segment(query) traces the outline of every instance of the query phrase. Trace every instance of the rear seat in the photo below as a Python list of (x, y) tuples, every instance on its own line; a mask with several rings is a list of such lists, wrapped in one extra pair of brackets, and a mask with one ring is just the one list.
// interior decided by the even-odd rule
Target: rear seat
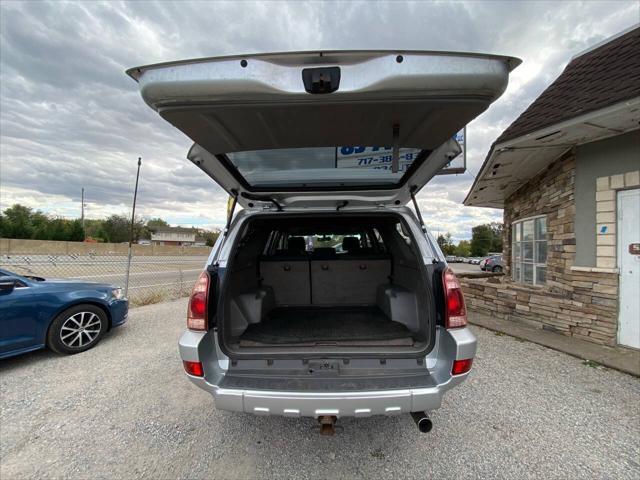
[(376, 303), (376, 293), (379, 286), (388, 283), (391, 272), (391, 258), (384, 254), (373, 254), (361, 248), (359, 241), (356, 237), (344, 237), (342, 244), (342, 249), (345, 253), (329, 255), (323, 252), (322, 255), (316, 255), (318, 248), (310, 260), (312, 304), (317, 305), (360, 305), (365, 304), (372, 305)]
[(263, 286), (272, 287), (276, 306), (313, 305), (375, 305), (378, 286), (388, 283), (391, 272), (391, 258), (385, 254), (373, 254), (361, 248), (358, 239), (354, 237), (345, 237), (342, 244), (342, 249), (345, 253), (337, 254), (334, 248), (317, 247), (310, 256), (305, 251), (305, 242), (303, 237), (290, 237), (287, 250), (278, 251), (275, 255), (262, 257), (260, 261), (260, 274)]
[(262, 284), (273, 288), (276, 306), (293, 305), (307, 305), (311, 303), (311, 290), (309, 268), (309, 258), (305, 250), (305, 241), (303, 237), (289, 237), (288, 242), (288, 248), (277, 252), (274, 256), (262, 256), (259, 266)]

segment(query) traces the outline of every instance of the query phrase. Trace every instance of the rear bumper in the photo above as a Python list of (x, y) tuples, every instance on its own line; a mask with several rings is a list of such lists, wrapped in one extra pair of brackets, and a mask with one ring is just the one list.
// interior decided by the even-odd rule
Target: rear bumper
[(392, 415), (417, 411), (430, 411), (440, 407), (444, 391), (441, 387), (365, 392), (298, 392), (258, 391), (220, 388), (202, 379), (189, 376), (192, 381), (212, 394), (218, 409), (264, 415), (277, 415), (293, 417), (315, 417), (327, 415), (342, 417), (346, 416), (365, 417), (376, 415)]
[(218, 409), (264, 415), (279, 415), (293, 417), (316, 417), (325, 415), (363, 417), (374, 415), (393, 415), (418, 411), (429, 411), (439, 408), (445, 392), (463, 381), (468, 374), (451, 376), (451, 365), (455, 359), (474, 358), (476, 349), (476, 338), (468, 328), (447, 331), (443, 329), (439, 331), (437, 346), (427, 359), (426, 365), (430, 365), (429, 372), (434, 382), (428, 387), (418, 385), (396, 390), (354, 391), (286, 391), (227, 388), (221, 387), (228, 365), (228, 359), (216, 357), (214, 362), (210, 355), (217, 353), (212, 337), (207, 334), (188, 331), (183, 334), (179, 342), (180, 353), (183, 361), (199, 361), (203, 363), (205, 378), (186, 375), (194, 384), (212, 394)]

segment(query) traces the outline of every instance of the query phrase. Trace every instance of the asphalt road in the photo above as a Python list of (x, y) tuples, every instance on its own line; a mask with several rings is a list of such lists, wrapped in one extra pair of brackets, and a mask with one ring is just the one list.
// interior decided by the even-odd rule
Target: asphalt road
[(127, 325), (110, 333), (97, 348), (73, 357), (62, 357), (43, 351), (0, 362), (0, 479), (64, 477), (69, 478), (328, 478), (531, 478), (640, 479), (640, 380), (612, 370), (585, 365), (580, 359), (478, 328), (479, 352), (469, 381), (448, 393), (441, 409), (433, 413), (433, 432), (420, 435), (409, 416), (341, 419), (336, 437), (320, 437), (314, 420), (261, 417), (217, 411), (209, 395), (195, 388), (183, 376), (175, 342), (183, 329), (186, 300), (133, 309)]
[(478, 265), (469, 264), (465, 263), (449, 263), (449, 267), (456, 273), (469, 273), (467, 272), (476, 273), (482, 273), (482, 271)]

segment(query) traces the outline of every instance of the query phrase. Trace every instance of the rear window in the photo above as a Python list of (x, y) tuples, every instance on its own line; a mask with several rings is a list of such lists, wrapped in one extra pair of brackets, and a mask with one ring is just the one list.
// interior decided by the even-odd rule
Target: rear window
[(351, 254), (380, 254), (386, 252), (386, 248), (377, 228), (360, 232), (318, 233), (304, 233), (272, 232), (271, 237), (277, 239), (273, 248), (270, 252), (268, 246), (264, 253), (268, 255), (289, 254), (312, 254), (316, 253), (336, 255)]
[(372, 147), (342, 146), (335, 147), (301, 148), (251, 151), (230, 153), (225, 155), (231, 164), (250, 186), (258, 188), (263, 187), (275, 187), (290, 188), (311, 187), (378, 186), (382, 185), (393, 186), (401, 183), (404, 176), (412, 165), (426, 157), (428, 151), (412, 148), (399, 148), (398, 163), (394, 172), (391, 147)]

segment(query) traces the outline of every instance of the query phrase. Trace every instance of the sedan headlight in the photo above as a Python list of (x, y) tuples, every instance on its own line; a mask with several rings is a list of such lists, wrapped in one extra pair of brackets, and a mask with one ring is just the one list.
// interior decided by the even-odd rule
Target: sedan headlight
[(111, 295), (113, 299), (119, 300), (123, 298), (124, 298), (124, 293), (122, 289), (120, 288), (115, 288), (111, 290)]

